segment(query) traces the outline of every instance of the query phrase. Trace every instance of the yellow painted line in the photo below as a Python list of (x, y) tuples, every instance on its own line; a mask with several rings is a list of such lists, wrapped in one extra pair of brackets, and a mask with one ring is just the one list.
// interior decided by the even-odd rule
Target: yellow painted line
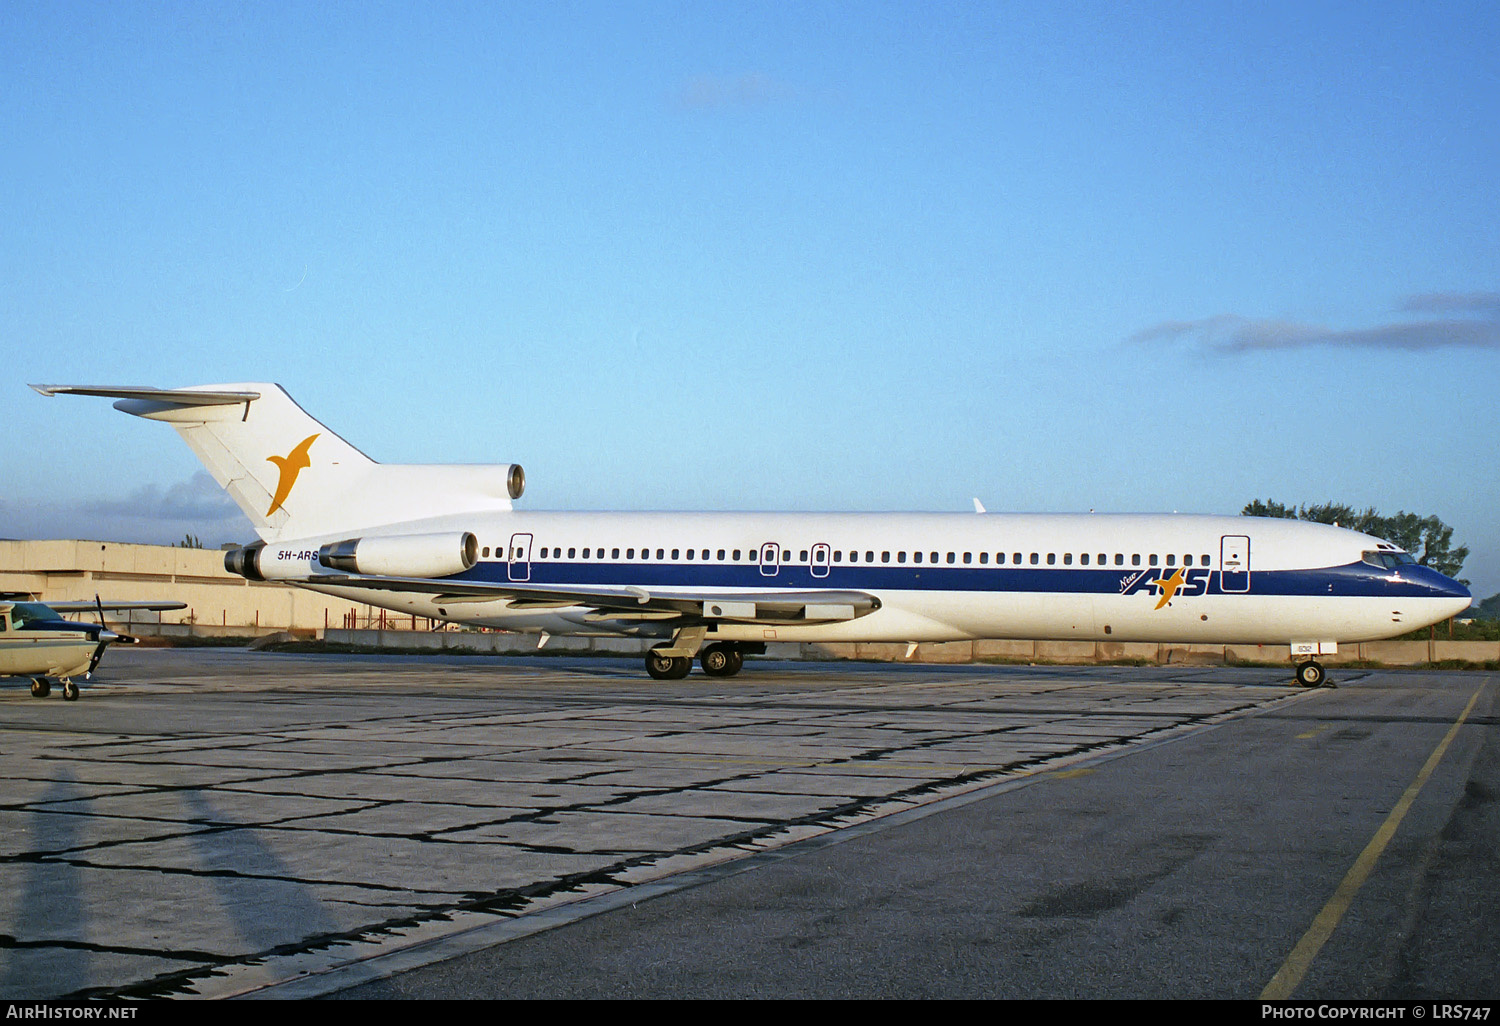
[(1054, 779), (1072, 779), (1092, 774), (1097, 771), (1092, 768), (1080, 768), (1076, 769), (1058, 771), (1050, 775)]
[(1331, 724), (1323, 724), (1312, 730), (1301, 734), (1296, 735), (1296, 739), (1301, 740), (1312, 739), (1321, 733), (1331, 729)]
[(1259, 996), (1261, 1000), (1288, 1000), (1306, 974), (1312, 962), (1339, 924), (1424, 785), (1428, 780), (1476, 703), (1483, 686), (1474, 693), (1461, 714), (1431, 754), (1413, 782), (1406, 790), (1341, 882), (1334, 894), (1316, 917), (1310, 927)]

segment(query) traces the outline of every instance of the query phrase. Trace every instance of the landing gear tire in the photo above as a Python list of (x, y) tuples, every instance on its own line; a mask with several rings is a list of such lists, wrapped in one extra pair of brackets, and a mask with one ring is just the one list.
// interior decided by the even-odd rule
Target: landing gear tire
[(43, 678), (38, 677), (31, 680), (31, 694), (37, 698), (45, 698), (49, 696), (51, 688), (50, 683)]
[(719, 643), (706, 647), (699, 655), (700, 666), (706, 675), (714, 677), (731, 677), (738, 673), (743, 665), (743, 656), (737, 648), (731, 644)]
[(691, 670), (692, 660), (687, 657), (675, 657), (662, 655), (657, 649), (653, 649), (645, 656), (645, 665), (648, 673), (652, 678), (660, 680), (675, 680), (685, 678)]
[(67, 701), (76, 701), (79, 696), (79, 688), (72, 680), (65, 680), (63, 683), (63, 698)]
[(1308, 661), (1298, 665), (1295, 672), (1297, 681), (1303, 688), (1314, 688), (1323, 684), (1326, 676), (1323, 666), (1315, 661)]

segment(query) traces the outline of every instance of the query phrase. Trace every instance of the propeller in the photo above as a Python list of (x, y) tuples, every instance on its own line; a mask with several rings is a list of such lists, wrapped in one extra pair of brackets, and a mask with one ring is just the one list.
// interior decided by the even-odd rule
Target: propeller
[(85, 678), (90, 677), (102, 657), (105, 650), (110, 643), (117, 642), (132, 644), (138, 642), (138, 638), (126, 634), (114, 632), (108, 629), (100, 596), (97, 592), (95, 598), (99, 629), (96, 638), (98, 642), (95, 648), (88, 667), (85, 673)]

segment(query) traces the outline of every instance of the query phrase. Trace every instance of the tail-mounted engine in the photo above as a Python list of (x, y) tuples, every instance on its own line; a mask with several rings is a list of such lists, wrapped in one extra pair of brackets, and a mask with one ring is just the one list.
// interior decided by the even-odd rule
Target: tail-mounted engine
[(479, 555), (476, 536), (470, 532), (452, 533), (356, 538), (323, 545), (318, 550), (319, 561), (327, 568), (368, 575), (425, 578), (443, 577), (462, 572), (474, 566)]
[(423, 578), (444, 577), (470, 569), (477, 562), (478, 548), (476, 536), (469, 532), (355, 538), (324, 544), (294, 541), (275, 543), (257, 542), (225, 553), (225, 570), (253, 581), (280, 580), (305, 580), (333, 570), (368, 575)]

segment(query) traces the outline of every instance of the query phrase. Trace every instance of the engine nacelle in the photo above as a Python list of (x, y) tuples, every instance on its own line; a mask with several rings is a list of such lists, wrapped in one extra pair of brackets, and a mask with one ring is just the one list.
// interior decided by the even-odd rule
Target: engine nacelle
[(475, 565), (479, 555), (476, 536), (469, 532), (432, 534), (355, 538), (323, 545), (317, 552), (318, 559), (325, 567), (358, 574), (422, 578), (444, 577), (464, 571)]
[(225, 552), (224, 564), (227, 571), (254, 581), (302, 579), (323, 572), (318, 564), (319, 553), (317, 547), (310, 542), (292, 541), (269, 545), (263, 541)]

